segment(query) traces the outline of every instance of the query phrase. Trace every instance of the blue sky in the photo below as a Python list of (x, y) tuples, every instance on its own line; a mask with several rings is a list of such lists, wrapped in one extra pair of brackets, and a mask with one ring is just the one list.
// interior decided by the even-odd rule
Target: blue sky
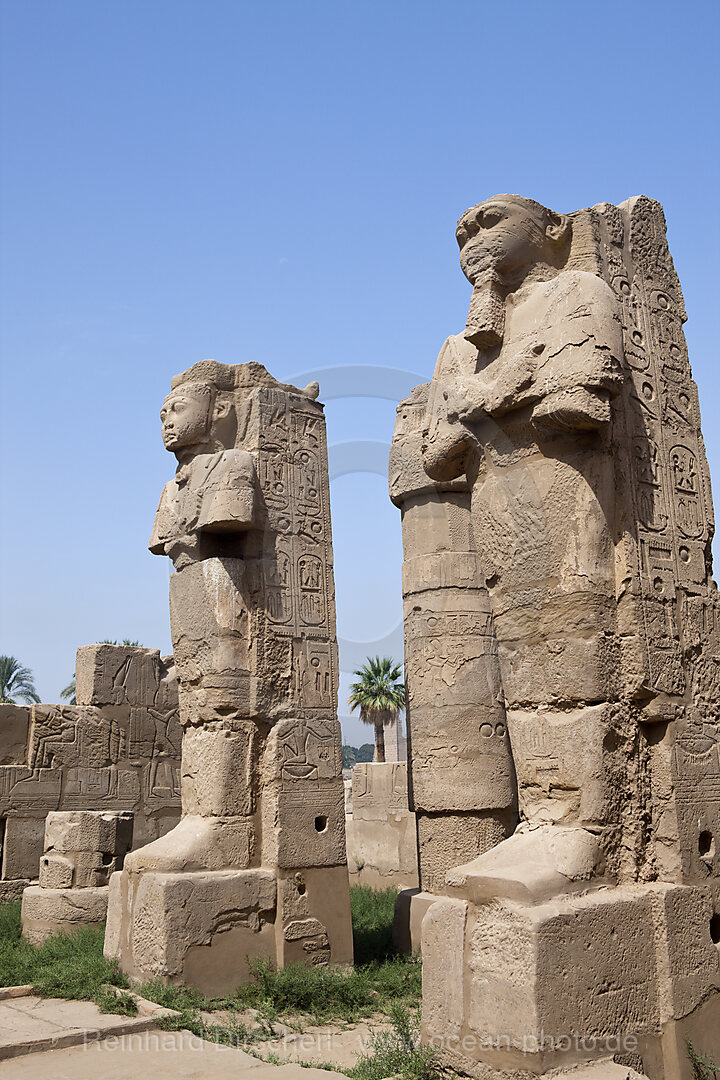
[[(332, 483), (339, 635), (359, 642), (399, 641), (401, 554), (399, 516), (388, 500), (386, 480), (374, 470), (392, 433), (395, 395), (429, 375), (444, 337), (464, 326), (470, 289), (458, 266), (454, 224), (463, 209), (498, 191), (520, 192), (563, 211), (643, 193), (662, 201), (689, 314), (686, 329), (716, 487), (720, 470), (715, 314), (718, 286), (717, 4), (707, 2), (504, 3), (373, 0), (364, 3), (221, 0), (5, 1), (2, 7), (1, 319), (3, 371), (0, 424), (5, 491), (1, 544), (0, 649), (32, 667), (43, 700), (54, 701), (73, 672), (75, 647), (102, 637), (134, 637), (168, 652), (167, 563), (146, 551), (157, 498), (174, 465), (160, 442), (158, 411), (172, 375), (205, 356), (232, 363), (259, 359), (280, 380), (323, 368), (375, 366), (376, 373), (328, 373), (324, 384), (351, 397), (326, 396), (329, 437), (339, 474)], [(346, 740), (365, 741), (371, 733), (346, 717), (344, 680), (340, 706)]]

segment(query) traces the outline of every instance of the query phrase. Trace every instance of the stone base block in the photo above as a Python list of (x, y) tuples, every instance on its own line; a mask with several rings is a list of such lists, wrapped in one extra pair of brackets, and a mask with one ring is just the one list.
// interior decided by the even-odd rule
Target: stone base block
[(249, 980), (248, 957), (264, 956), (274, 958), (274, 921), (276, 905), (276, 881), (271, 871), (253, 870), (170, 873), (158, 872), (130, 873), (126, 870), (112, 875), (109, 887), (110, 893), (104, 951), (107, 958), (115, 958), (132, 981), (159, 979), (164, 983), (193, 985), (209, 996), (225, 995)]
[(420, 952), (421, 946), (421, 929), (423, 919), (430, 906), (440, 899), (437, 895), (414, 888), (399, 892), (396, 901), (392, 930), (393, 942), (398, 951), (410, 955)]
[(264, 956), (281, 967), (288, 963), (348, 963), (352, 961), (352, 940), (349, 916), (349, 897), (346, 866), (310, 869), (277, 877), (275, 871), (265, 868), (237, 870), (182, 872), (119, 872), (111, 877), (104, 955), (115, 959), (133, 982), (160, 979), (164, 984), (193, 985), (208, 996), (224, 996), (251, 980), (248, 960)]
[(502, 898), (479, 904), (457, 896), (440, 899), (428, 909), (422, 925), (423, 981), (423, 1041), (437, 1047), (447, 1063), (477, 1076), (489, 1068), (541, 1074), (551, 1069), (566, 1068), (609, 1056), (642, 1063), (644, 1072), (671, 1080), (690, 1080), (691, 1070), (685, 1040), (697, 1034), (696, 1051), (716, 1054), (720, 1030), (720, 952), (711, 937), (712, 903), (710, 889), (661, 884), (603, 889), (533, 905)]
[(42, 888), (38, 885), (32, 885), (23, 890), (21, 916), (23, 937), (36, 946), (58, 932), (70, 932), (85, 926), (99, 926), (105, 921), (108, 907), (108, 886), (77, 888)]

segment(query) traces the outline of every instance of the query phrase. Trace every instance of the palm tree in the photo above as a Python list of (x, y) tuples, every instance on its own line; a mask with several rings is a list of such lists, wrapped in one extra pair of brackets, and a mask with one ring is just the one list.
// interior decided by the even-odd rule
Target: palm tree
[[(62, 700), (66, 701), (71, 705), (76, 705), (76, 678), (74, 674), (69, 684), (59, 693)], [(122, 642), (116, 640), (104, 639), (99, 643), (106, 643), (114, 645), (133, 646), (140, 646), (139, 640), (123, 639)]]
[(401, 666), (390, 658), (377, 656), (373, 659), (368, 656), (366, 665), (353, 673), (361, 677), (359, 681), (350, 685), (351, 694), (347, 702), (353, 712), (356, 708), (360, 708), (360, 717), (363, 722), (374, 726), (377, 762), (385, 762), (384, 724), (397, 718), (398, 714), (405, 706), (405, 688), (401, 678)]
[(40, 699), (34, 684), (32, 671), (28, 668), (21, 665), (15, 657), (9, 656), (0, 656), (0, 703), (9, 704), (16, 704), (15, 699), (20, 697), (26, 704), (39, 703)]

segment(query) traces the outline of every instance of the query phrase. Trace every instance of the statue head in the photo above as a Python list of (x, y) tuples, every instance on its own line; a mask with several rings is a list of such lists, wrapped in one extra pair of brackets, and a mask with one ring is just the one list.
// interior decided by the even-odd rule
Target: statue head
[(319, 388), (316, 382), (309, 384), (304, 390), (276, 381), (260, 363), (254, 361), (236, 365), (225, 365), (211, 358), (199, 362), (172, 379), (170, 394), (166, 397), (161, 411), (162, 435), (165, 448), (175, 454), (182, 463), (199, 453), (210, 453), (241, 447), (245, 438), (252, 406), (253, 392), (262, 389), (280, 389), (314, 400), (318, 397)]
[(571, 229), (569, 217), (553, 212), (535, 201), (520, 196), (503, 194), (487, 200), (466, 211), (459, 220), (456, 235), (460, 249), (460, 261), (464, 274), (474, 284), (487, 274), (496, 275), (509, 285), (522, 281), (530, 270), (539, 263), (552, 266), (560, 266), (567, 254)]
[(199, 452), (218, 449), (218, 427), (231, 413), (231, 402), (219, 394), (215, 386), (208, 382), (187, 382), (174, 388), (164, 401), (160, 416), (162, 424), (162, 437), (165, 448), (179, 457), (187, 452)]

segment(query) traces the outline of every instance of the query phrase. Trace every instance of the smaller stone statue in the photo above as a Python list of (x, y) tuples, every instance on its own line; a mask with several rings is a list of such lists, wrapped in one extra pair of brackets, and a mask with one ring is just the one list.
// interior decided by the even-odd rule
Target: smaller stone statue
[(122, 878), (113, 879), (106, 948), (131, 975), (194, 983), (209, 993), (222, 993), (248, 978), (247, 956), (268, 955), (280, 965), (294, 960), (347, 962), (352, 956), (337, 699), (337, 670), (327, 457), (323, 414), (314, 383), (304, 391), (275, 381), (259, 363), (228, 366), (205, 360), (176, 378), (161, 411), (163, 442), (178, 460), (176, 475), (163, 490), (150, 541), (150, 551), (171, 557), (175, 570), (170, 582), (171, 625), (182, 727), (182, 818), (176, 829), (128, 857)]

